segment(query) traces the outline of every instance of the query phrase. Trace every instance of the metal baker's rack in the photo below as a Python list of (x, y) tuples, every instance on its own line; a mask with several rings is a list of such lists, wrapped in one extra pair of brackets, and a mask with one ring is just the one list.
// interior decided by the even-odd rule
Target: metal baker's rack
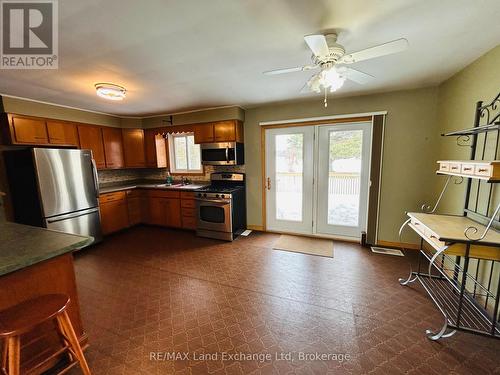
[[(434, 206), (423, 204), (422, 212), (430, 216), (422, 215), (421, 218), (440, 219), (453, 218), (453, 215), (439, 215), (435, 213), (452, 180), (456, 184), (467, 183), (464, 208), (462, 217), (471, 223), (464, 228), (459, 240), (442, 238), (444, 246), (438, 248), (427, 245), (421, 236), (417, 270), (411, 271), (407, 278), (399, 280), (401, 285), (407, 285), (418, 280), (430, 297), (444, 318), (444, 325), (437, 331), (426, 330), (427, 338), (434, 340), (452, 336), (458, 330), (500, 339), (500, 242), (491, 241), (491, 234), (500, 228), (499, 216), (500, 208), (500, 192), (495, 196), (495, 180), (483, 180), (457, 174), (447, 173), (447, 179)], [(473, 128), (441, 134), (446, 137), (457, 137), (457, 145), (461, 147), (470, 147), (470, 161), (497, 160), (500, 134), (500, 93), (486, 105), (481, 101), (477, 103)], [(399, 234), (401, 244), (403, 231), (407, 227), (412, 227), (411, 218), (404, 222), (400, 229)]]

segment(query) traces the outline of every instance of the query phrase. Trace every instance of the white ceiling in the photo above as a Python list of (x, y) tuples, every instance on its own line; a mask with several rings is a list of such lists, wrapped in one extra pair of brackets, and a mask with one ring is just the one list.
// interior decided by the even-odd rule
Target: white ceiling
[[(348, 95), (433, 85), (441, 82), (486, 52), (500, 43), (500, 0), (209, 0), (113, 0), (59, 0), (59, 70), (0, 71), (0, 93), (120, 115), (144, 115), (226, 105), (254, 106), (263, 103), (308, 97), (298, 92), (313, 72), (303, 72), (271, 77), (262, 75), (262, 71), (310, 63), (310, 54), (302, 36), (331, 29), (340, 31), (339, 42), (352, 52), (402, 37), (407, 38), (411, 46), (405, 52), (355, 64), (352, 66), (377, 77), (375, 82), (363, 86), (349, 82), (334, 95)], [(96, 96), (93, 83), (105, 81), (123, 85), (129, 90), (124, 102), (108, 102)]]

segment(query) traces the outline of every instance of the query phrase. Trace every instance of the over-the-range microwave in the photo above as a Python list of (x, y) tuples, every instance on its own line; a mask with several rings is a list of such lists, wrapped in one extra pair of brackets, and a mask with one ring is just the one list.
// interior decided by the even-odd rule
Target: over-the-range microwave
[(220, 142), (218, 143), (207, 143), (201, 144), (201, 156), (202, 164), (207, 165), (244, 165), (244, 144), (237, 142)]

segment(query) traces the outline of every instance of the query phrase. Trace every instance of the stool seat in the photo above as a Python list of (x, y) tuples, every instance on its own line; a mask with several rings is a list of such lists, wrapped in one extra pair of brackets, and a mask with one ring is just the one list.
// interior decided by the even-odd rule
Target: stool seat
[[(90, 371), (77, 336), (72, 325), (70, 318), (66, 309), (70, 301), (69, 296), (62, 294), (47, 294), (27, 300), (0, 312), (0, 338), (2, 346), (0, 361), (0, 374), (13, 375), (20, 375), (40, 371), (66, 352), (70, 363), (57, 374), (62, 375), (78, 364), (84, 375), (91, 375)], [(21, 368), (21, 336), (30, 331), (40, 324), (48, 321), (52, 322), (61, 342), (61, 348), (36, 364), (28, 369)]]
[(16, 336), (27, 332), (31, 330), (36, 326), (46, 321), (53, 319), (66, 308), (70, 300), (69, 296), (62, 294), (49, 294), (30, 299), (0, 312), (0, 337)]

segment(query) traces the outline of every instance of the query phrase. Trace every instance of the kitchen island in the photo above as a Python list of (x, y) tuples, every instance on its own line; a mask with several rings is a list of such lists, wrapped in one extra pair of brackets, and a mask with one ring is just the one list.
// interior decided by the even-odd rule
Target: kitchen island
[[(87, 338), (82, 325), (80, 314), (73, 262), (72, 252), (92, 242), (92, 238), (53, 231), (45, 229), (8, 222), (0, 222), (0, 311), (23, 301), (43, 294), (62, 293), (69, 295), (71, 300), (67, 310), (82, 347), (87, 346)], [(46, 358), (60, 347), (60, 341), (51, 322), (47, 322), (22, 337), (22, 368), (31, 367), (32, 363), (39, 362), (40, 357)], [(37, 370), (37, 374), (46, 370), (55, 364), (56, 360)]]

